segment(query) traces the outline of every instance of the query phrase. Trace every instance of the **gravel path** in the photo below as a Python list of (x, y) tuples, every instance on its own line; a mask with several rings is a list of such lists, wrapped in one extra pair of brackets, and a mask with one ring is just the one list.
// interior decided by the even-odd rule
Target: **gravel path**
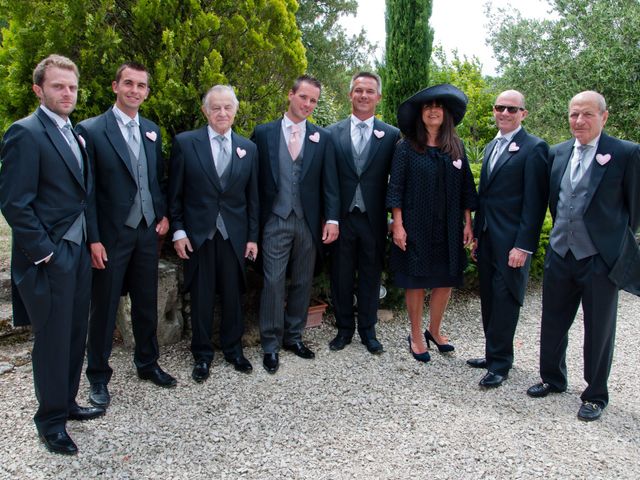
[[(427, 366), (413, 360), (407, 350), (408, 321), (404, 317), (379, 324), (378, 335), (387, 352), (374, 358), (356, 341), (340, 352), (330, 352), (327, 345), (335, 330), (329, 325), (306, 332), (306, 339), (318, 355), (314, 361), (300, 359), (287, 352), (282, 353), (280, 371), (272, 377), (261, 368), (261, 351), (255, 346), (245, 352), (254, 365), (253, 375), (238, 374), (219, 357), (214, 361), (211, 378), (201, 386), (190, 380), (191, 362), (186, 341), (162, 350), (161, 364), (178, 378), (178, 388), (167, 391), (136, 379), (129, 351), (115, 347), (112, 362), (115, 372), (110, 388), (114, 400), (105, 417), (89, 422), (69, 422), (68, 430), (80, 448), (79, 456), (70, 458), (49, 454), (38, 441), (32, 419), (35, 409), (30, 362), (0, 375), (0, 478), (30, 479), (51, 478), (164, 479), (394, 479), (409, 477), (443, 479), (524, 479), (544, 477), (566, 479), (640, 479), (640, 354), (638, 350), (640, 299), (621, 293), (615, 359), (609, 382), (611, 401), (600, 421), (585, 424), (576, 418), (582, 381), (582, 326), (579, 320), (572, 330), (568, 355), (569, 392), (540, 399), (527, 398), (525, 389), (537, 380), (540, 288), (531, 287), (516, 336), (516, 363), (507, 382), (498, 389), (483, 392), (477, 384), (483, 372), (466, 367), (465, 359), (483, 354), (478, 297), (457, 292), (445, 320), (445, 329), (458, 349), (452, 356), (435, 355)], [(30, 344), (0, 347), (0, 356), (19, 364)], [(88, 387), (83, 377), (79, 398), (84, 404)]]

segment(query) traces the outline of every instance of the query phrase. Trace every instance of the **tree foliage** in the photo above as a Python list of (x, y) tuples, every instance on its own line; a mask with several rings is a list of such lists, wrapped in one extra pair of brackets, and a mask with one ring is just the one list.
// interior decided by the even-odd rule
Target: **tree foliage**
[(69, 56), (77, 63), (81, 73), (79, 102), (74, 117), (80, 119), (99, 114), (115, 101), (110, 85), (117, 66), (131, 59), (145, 64), (150, 71), (152, 92), (142, 109), (143, 113), (158, 122), (169, 135), (196, 127), (205, 123), (200, 111), (201, 96), (215, 83), (227, 83), (235, 86), (240, 105), (235, 127), (242, 133), (250, 132), (254, 125), (277, 116), (286, 104), (286, 93), (293, 79), (305, 70), (306, 64), (300, 33), (295, 20), (296, 0), (255, 0), (238, 2), (229, 0), (62, 0), (0, 0), (0, 17), (9, 20), (0, 49), (0, 94), (4, 100), (0, 105), (0, 128), (5, 129), (14, 120), (31, 112), (37, 103), (30, 89), (32, 71), (36, 62), (53, 52)]
[[(323, 89), (318, 108), (322, 109), (324, 114), (333, 113), (335, 117), (325, 117), (328, 125), (350, 112), (350, 106), (348, 95), (348, 88), (351, 75), (360, 70), (370, 68), (369, 60), (376, 47), (369, 42), (363, 29), (356, 35), (349, 36), (339, 22), (342, 17), (357, 15), (358, 0), (299, 0), (300, 7), (296, 13), (296, 18), (302, 34), (302, 41), (305, 48), (308, 65), (307, 71), (322, 82)], [(318, 113), (313, 116), (317, 121)]]
[(385, 121), (395, 125), (397, 121), (396, 116), (398, 105), (405, 99), (428, 85), (429, 77), (429, 66), (433, 36), (433, 32), (429, 25), (429, 20), (431, 13), (431, 0), (386, 0), (386, 49), (384, 66), (381, 70), (385, 91), (382, 104), (382, 113)]
[(532, 131), (553, 143), (568, 137), (567, 107), (569, 100), (577, 93), (584, 90), (596, 90), (603, 94), (608, 102), (610, 115), (607, 127), (610, 133), (635, 141), (640, 140), (640, 111), (637, 107), (638, 87), (640, 75), (640, 4), (637, 0), (549, 0), (552, 16), (547, 20), (524, 20), (519, 14), (504, 10), (489, 11), (493, 30), (490, 41), (503, 74), (498, 81), (502, 87), (519, 89), (526, 95), (529, 114), (528, 121)]
[(467, 111), (463, 120), (457, 128), (458, 134), (465, 142), (468, 157), (472, 161), (482, 160), (482, 154), (484, 147), (495, 135), (497, 131), (492, 112), (492, 106), (497, 93), (496, 89), (482, 75), (482, 67), (477, 57), (468, 58), (464, 55), (461, 59), (456, 51), (452, 52), (453, 58), (449, 61), (442, 47), (436, 47), (433, 52), (430, 70), (430, 85), (449, 83), (457, 87), (465, 93), (469, 99)]

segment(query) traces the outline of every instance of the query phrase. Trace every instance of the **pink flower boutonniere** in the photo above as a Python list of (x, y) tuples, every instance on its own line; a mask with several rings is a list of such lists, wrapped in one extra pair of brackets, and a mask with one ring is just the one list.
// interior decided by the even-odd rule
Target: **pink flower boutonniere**
[(236, 152), (238, 157), (241, 159), (245, 156), (247, 152), (243, 149), (239, 147), (237, 147)]
[(83, 146), (81, 147), (86, 148), (86, 142), (84, 138), (80, 135), (78, 133), (78, 137), (79, 143)]
[(599, 164), (603, 166), (611, 160), (611, 155), (609, 154), (601, 155), (603, 154), (597, 154), (595, 158), (598, 163)]
[(509, 144), (508, 151), (511, 152), (515, 152), (519, 151), (520, 147), (514, 142), (512, 142)]
[(456, 159), (458, 160), (452, 161), (453, 165), (455, 168), (460, 170), (462, 166), (462, 160), (460, 159)]
[(146, 137), (153, 142), (155, 142), (157, 138), (157, 136), (156, 132), (152, 131), (149, 131), (145, 133), (145, 135)]
[(379, 139), (383, 138), (385, 136), (385, 132), (380, 130), (373, 130), (374, 135)]
[(315, 143), (318, 143), (320, 139), (320, 135), (319, 132), (315, 132), (315, 133), (309, 136), (309, 140)]

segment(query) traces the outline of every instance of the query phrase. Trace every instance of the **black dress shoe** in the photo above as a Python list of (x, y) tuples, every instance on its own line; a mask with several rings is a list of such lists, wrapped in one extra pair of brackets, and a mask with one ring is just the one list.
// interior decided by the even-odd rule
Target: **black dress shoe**
[(306, 359), (311, 359), (315, 358), (315, 353), (305, 346), (303, 342), (298, 342), (291, 345), (284, 345), (283, 348), (288, 351), (292, 352), (299, 357)]
[(266, 371), (271, 374), (275, 374), (279, 367), (279, 357), (277, 353), (265, 353), (263, 359), (263, 365)]
[(334, 339), (329, 342), (329, 346), (330, 350), (334, 351), (338, 351), (344, 349), (346, 345), (350, 344), (352, 340), (351, 337), (343, 336), (345, 335), (338, 334)]
[(77, 447), (66, 431), (60, 432), (50, 434), (40, 435), (40, 437), (45, 446), (50, 452), (67, 455), (74, 455), (78, 453)]
[(67, 416), (69, 420), (73, 420), (82, 421), (94, 419), (104, 415), (106, 411), (104, 407), (82, 407), (77, 404), (69, 408)]
[(603, 412), (603, 408), (597, 403), (586, 401), (585, 400), (579, 410), (577, 415), (580, 420), (587, 421), (593, 421), (599, 419)]
[(168, 388), (175, 387), (177, 383), (176, 379), (164, 371), (157, 365), (147, 370), (138, 370), (137, 374), (140, 379), (150, 381), (156, 385), (161, 387)]
[(491, 372), (487, 372), (484, 377), (480, 380), (479, 385), (486, 388), (494, 388), (500, 386), (508, 378), (508, 374), (502, 375)]
[(564, 391), (553, 386), (547, 383), (538, 383), (530, 387), (529, 387), (526, 393), (530, 396), (536, 398), (544, 397), (551, 393), (560, 393)]
[(93, 405), (97, 407), (107, 408), (110, 404), (110, 400), (111, 398), (106, 384), (102, 383), (96, 383), (90, 385), (89, 402)]
[(382, 344), (375, 338), (366, 338), (368, 339), (363, 339), (361, 340), (362, 344), (364, 344), (368, 351), (373, 354), (379, 354), (383, 353), (384, 350)]
[(485, 358), (471, 358), (473, 359), (469, 359), (466, 361), (467, 365), (468, 365), (474, 368), (483, 368), (483, 369), (487, 368), (487, 363)]
[(225, 355), (225, 360), (229, 363), (233, 365), (235, 370), (244, 373), (251, 373), (253, 369), (251, 363), (242, 355), (235, 357), (226, 357)]
[(192, 371), (192, 378), (196, 383), (201, 383), (208, 379), (210, 371), (210, 365), (207, 361), (196, 362)]

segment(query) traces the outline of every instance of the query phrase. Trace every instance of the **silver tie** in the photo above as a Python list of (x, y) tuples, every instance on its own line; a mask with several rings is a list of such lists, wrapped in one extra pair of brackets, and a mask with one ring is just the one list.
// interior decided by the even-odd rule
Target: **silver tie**
[(79, 167), (82, 172), (83, 169), (83, 164), (82, 155), (79, 146), (75, 137), (72, 132), (70, 124), (66, 124), (61, 128), (62, 132), (66, 138), (73, 153), (78, 163)]
[(576, 152), (574, 161), (572, 167), (571, 175), (570, 179), (572, 188), (576, 189), (575, 188), (580, 181), (584, 173), (583, 163), (584, 155), (590, 145), (580, 145), (576, 147)]
[(360, 130), (360, 134), (358, 143), (355, 148), (358, 155), (360, 155), (366, 144), (366, 137), (365, 132), (366, 134), (367, 125), (365, 122), (361, 122), (356, 125)]
[(227, 141), (226, 137), (222, 135), (219, 135), (213, 138), (219, 142), (220, 148), (219, 153), (216, 159), (214, 159), (216, 170), (220, 178), (227, 167), (230, 160), (229, 152), (226, 145)]
[(488, 173), (491, 174), (500, 155), (502, 148), (504, 144), (508, 140), (506, 138), (501, 136), (496, 139), (496, 142), (490, 158), (489, 160)]
[(128, 127), (128, 133), (127, 142), (129, 146), (135, 155), (136, 159), (139, 157), (140, 147), (137, 134), (138, 132), (138, 125), (132, 120), (125, 125)]

